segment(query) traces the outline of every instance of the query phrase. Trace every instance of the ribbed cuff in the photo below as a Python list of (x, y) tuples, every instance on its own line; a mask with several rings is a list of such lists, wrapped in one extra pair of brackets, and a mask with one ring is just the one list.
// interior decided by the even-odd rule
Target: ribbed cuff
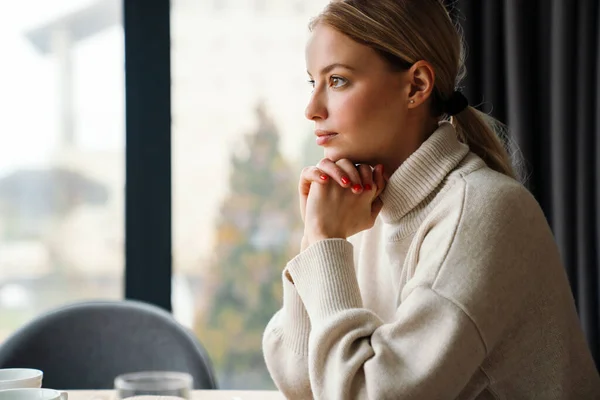
[(311, 326), (309, 317), (301, 298), (298, 293), (295, 286), (290, 282), (286, 276), (286, 270), (282, 273), (283, 289), (283, 311), (282, 315), (284, 331), (284, 341), (294, 352), (300, 355), (308, 355), (308, 343)]
[(341, 239), (326, 239), (313, 244), (288, 263), (287, 269), (293, 279), (296, 290), (301, 298), (313, 326), (329, 316), (343, 310), (358, 308), (362, 308), (362, 300), (355, 272), (353, 256), (353, 246), (348, 241)]

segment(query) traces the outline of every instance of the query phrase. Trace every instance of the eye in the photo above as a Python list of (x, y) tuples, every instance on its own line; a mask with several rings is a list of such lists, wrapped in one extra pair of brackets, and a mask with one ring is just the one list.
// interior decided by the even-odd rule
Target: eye
[(346, 79), (338, 76), (332, 76), (330, 79), (330, 86), (334, 88), (340, 88), (346, 85), (348, 82)]
[(314, 89), (315, 85), (315, 81), (311, 79), (310, 79), (306, 81), (308, 82), (307, 83)]

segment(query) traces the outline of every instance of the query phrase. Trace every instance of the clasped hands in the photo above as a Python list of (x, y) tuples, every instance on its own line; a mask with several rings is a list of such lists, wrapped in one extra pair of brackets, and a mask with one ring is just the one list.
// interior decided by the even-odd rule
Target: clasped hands
[(302, 250), (320, 240), (332, 238), (345, 238), (372, 227), (383, 205), (379, 196), (385, 187), (385, 182), (382, 165), (371, 166), (366, 164), (356, 165), (348, 159), (344, 159), (334, 162), (328, 159), (322, 159), (317, 166), (303, 168), (299, 183), (299, 194), (301, 215), (304, 223), (304, 236), (302, 242)]

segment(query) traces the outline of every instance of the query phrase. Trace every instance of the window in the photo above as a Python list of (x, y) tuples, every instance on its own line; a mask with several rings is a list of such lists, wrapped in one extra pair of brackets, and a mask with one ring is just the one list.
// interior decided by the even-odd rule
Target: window
[(265, 0), (254, 0), (254, 7), (255, 11), (259, 12), (264, 12), (267, 6), (267, 1)]
[(124, 155), (124, 104), (123, 37), (120, 0), (58, 0), (50, 2), (25, 0), (5, 5), (0, 13), (0, 45), (3, 55), (0, 65), (0, 107), (2, 111), (0, 122), (0, 342), (24, 323), (40, 313), (69, 302), (86, 299), (116, 299), (122, 297), (123, 253)]
[(297, 180), (302, 166), (319, 161), (322, 153), (315, 144), (311, 122), (304, 119), (304, 110), (310, 94), (305, 68), (304, 51), (309, 19), (327, 4), (327, 0), (307, 1), (301, 14), (295, 1), (264, 3), (265, 13), (240, 12), (234, 6), (224, 7), (217, 15), (203, 7), (201, 1), (179, 8), (180, 0), (172, 1), (171, 27), (172, 31), (173, 171), (173, 252), (174, 258), (173, 311), (178, 320), (192, 329), (206, 346), (215, 365), (222, 388), (270, 388), (272, 384), (264, 365), (261, 348), (262, 332), (270, 317), (281, 305), (281, 272), (287, 261), (298, 252), (302, 231), (296, 196)]

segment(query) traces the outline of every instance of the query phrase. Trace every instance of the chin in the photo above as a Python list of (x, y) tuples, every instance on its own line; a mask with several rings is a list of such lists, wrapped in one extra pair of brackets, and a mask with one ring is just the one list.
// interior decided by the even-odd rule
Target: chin
[(342, 151), (339, 149), (329, 148), (324, 149), (324, 158), (330, 159), (331, 161), (336, 162), (342, 159), (347, 159), (356, 164), (371, 164), (365, 160), (369, 158), (363, 156), (365, 155), (360, 155), (352, 152), (346, 151)]

